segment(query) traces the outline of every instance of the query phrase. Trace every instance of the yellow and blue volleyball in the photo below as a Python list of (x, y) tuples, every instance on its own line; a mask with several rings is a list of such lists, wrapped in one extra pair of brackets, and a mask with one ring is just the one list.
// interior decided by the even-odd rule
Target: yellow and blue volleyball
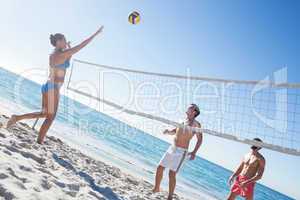
[(138, 24), (140, 21), (140, 14), (137, 12), (135, 11), (133, 12), (129, 15), (128, 20), (131, 24)]

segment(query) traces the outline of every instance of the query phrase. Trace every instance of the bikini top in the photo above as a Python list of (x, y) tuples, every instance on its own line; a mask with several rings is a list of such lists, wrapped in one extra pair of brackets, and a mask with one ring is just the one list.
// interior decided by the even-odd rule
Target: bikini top
[[(59, 68), (65, 70), (70, 66), (70, 60), (68, 59), (66, 60), (65, 61), (65, 62), (61, 64), (54, 65), (54, 67)], [(56, 80), (60, 81), (64, 81), (64, 77), (65, 79), (64, 75), (63, 77), (56, 77)]]
[(64, 63), (56, 65), (54, 66), (61, 69), (65, 69), (64, 70), (68, 68), (70, 65), (70, 61), (68, 58)]

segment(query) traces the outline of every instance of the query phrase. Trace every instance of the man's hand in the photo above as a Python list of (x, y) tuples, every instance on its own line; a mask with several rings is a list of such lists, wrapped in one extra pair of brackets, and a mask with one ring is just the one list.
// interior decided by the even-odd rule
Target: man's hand
[(190, 160), (194, 160), (196, 156), (197, 155), (193, 152), (190, 152), (188, 155), (190, 156)]
[(244, 181), (239, 184), (241, 188), (247, 187), (246, 186), (250, 183), (248, 181)]

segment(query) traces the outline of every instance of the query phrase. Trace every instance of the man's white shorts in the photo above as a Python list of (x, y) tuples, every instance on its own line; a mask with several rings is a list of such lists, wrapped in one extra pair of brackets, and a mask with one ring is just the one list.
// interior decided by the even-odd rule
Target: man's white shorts
[(182, 148), (174, 146), (170, 146), (162, 158), (159, 163), (159, 165), (169, 169), (175, 172), (178, 172), (183, 163), (187, 157), (188, 151), (187, 149)]

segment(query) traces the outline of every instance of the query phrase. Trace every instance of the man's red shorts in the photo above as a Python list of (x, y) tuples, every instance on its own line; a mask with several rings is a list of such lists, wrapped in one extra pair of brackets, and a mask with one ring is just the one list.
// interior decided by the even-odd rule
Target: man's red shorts
[(240, 183), (248, 180), (248, 178), (244, 176), (239, 175), (234, 182), (231, 188), (231, 192), (235, 194), (240, 195), (240, 196), (250, 198), (248, 197), (253, 197), (254, 191), (254, 189), (255, 183), (250, 183), (246, 185), (242, 188), (241, 186), (240, 188)]

